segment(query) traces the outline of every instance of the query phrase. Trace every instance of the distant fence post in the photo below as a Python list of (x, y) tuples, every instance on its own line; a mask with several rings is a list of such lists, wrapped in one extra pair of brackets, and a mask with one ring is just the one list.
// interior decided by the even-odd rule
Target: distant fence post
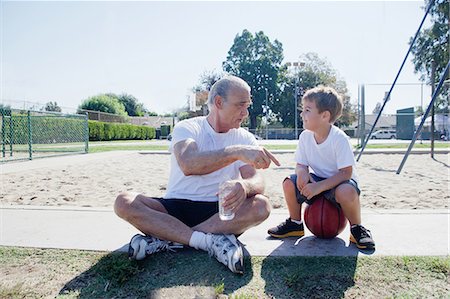
[(32, 160), (32, 129), (31, 118), (31, 114), (30, 110), (27, 111), (28, 129), (28, 140), (29, 156), (29, 160)]
[(88, 153), (89, 148), (88, 144), (89, 140), (89, 131), (88, 118), (88, 114), (89, 113), (85, 112), (85, 153)]
[(2, 122), (2, 131), (1, 129), (2, 135), (2, 157), (5, 157), (5, 145), (6, 141), (5, 134), (5, 115), (2, 108), (1, 112)]
[(14, 134), (13, 117), (12, 111), (11, 113), (10, 111), (9, 120), (9, 124), (10, 142), (10, 157), (14, 156), (13, 155), (13, 150)]

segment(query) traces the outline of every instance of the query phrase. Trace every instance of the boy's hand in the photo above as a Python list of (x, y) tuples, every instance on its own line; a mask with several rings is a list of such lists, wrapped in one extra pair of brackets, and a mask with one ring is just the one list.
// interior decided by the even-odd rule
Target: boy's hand
[(301, 194), (307, 198), (308, 200), (312, 198), (312, 197), (321, 193), (322, 191), (320, 187), (320, 185), (321, 184), (313, 182), (315, 183), (310, 183), (305, 186), (301, 189)]
[(302, 190), (309, 182), (310, 177), (308, 173), (302, 172), (301, 173), (297, 175), (297, 182), (296, 180), (297, 187), (300, 191), (301, 192)]

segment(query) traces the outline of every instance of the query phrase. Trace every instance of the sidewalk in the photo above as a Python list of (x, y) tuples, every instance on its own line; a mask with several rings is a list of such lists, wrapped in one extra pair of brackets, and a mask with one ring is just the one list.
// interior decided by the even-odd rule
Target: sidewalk
[[(273, 210), (269, 218), (260, 225), (249, 230), (239, 237), (248, 254), (259, 256), (351, 256), (368, 254), (377, 256), (396, 255), (442, 256), (450, 254), (450, 210), (363, 210), (364, 225), (372, 231), (377, 247), (373, 253), (366, 253), (358, 251), (354, 245), (349, 245), (349, 225), (337, 238), (330, 240), (322, 240), (313, 236), (307, 231), (305, 237), (300, 239), (292, 238), (285, 240), (279, 240), (268, 238), (267, 229), (278, 224), (287, 217), (287, 210), (279, 209)], [(126, 251), (130, 238), (139, 231), (116, 216), (111, 209), (77, 208), (65, 208), (34, 206), (2, 206), (0, 210), (0, 246), (13, 246), (92, 250), (113, 251), (117, 250)]]

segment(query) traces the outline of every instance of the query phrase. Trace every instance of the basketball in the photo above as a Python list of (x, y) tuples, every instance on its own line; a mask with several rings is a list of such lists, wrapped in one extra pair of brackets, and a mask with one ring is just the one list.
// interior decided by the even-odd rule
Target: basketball
[(318, 195), (311, 205), (307, 205), (304, 212), (304, 221), (308, 229), (316, 236), (320, 238), (329, 239), (335, 237), (343, 231), (346, 226), (347, 221), (341, 208), (336, 206), (325, 198), (323, 195)]

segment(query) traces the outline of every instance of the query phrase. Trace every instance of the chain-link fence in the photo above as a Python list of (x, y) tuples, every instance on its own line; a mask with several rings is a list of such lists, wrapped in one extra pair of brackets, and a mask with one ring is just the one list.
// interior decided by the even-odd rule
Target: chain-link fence
[(89, 120), (101, 121), (102, 122), (123, 123), (129, 123), (130, 121), (130, 117), (128, 116), (123, 116), (104, 112), (87, 110), (83, 109), (79, 109), (77, 113), (87, 114)]
[(86, 115), (71, 114), (65, 114), (49, 112), (27, 111), (1, 108), (0, 111), (0, 163), (8, 161), (30, 159), (58, 155), (78, 153), (87, 153), (89, 133), (88, 123)]

